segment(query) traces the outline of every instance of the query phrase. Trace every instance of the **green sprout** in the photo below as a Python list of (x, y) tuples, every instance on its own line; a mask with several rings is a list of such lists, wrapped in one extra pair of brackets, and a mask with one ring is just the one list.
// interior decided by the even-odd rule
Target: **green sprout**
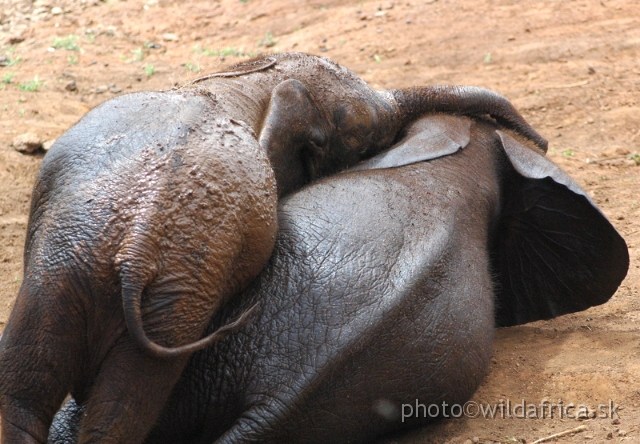
[(78, 41), (78, 37), (74, 35), (69, 35), (65, 37), (57, 37), (53, 39), (52, 47), (56, 49), (64, 49), (70, 51), (76, 51), (80, 52), (81, 49), (77, 42)]
[(144, 60), (144, 52), (143, 48), (136, 48), (138, 49), (131, 50), (131, 52), (133, 55), (133, 61), (135, 62), (139, 62), (143, 60)]
[(188, 70), (192, 72), (199, 72), (201, 69), (199, 64), (190, 62), (187, 62), (182, 65)]
[(275, 46), (276, 42), (273, 37), (273, 35), (271, 31), (267, 31), (266, 34), (265, 38), (260, 44), (260, 46), (270, 47)]
[(152, 64), (146, 63), (145, 62), (144, 69), (145, 73), (147, 77), (151, 77), (156, 71), (155, 72), (155, 68)]
[(3, 77), (2, 78), (2, 83), (5, 84), (10, 84), (12, 81), (15, 74), (12, 72), (10, 73), (5, 73)]
[(33, 77), (33, 79), (23, 84), (19, 84), (19, 86), (20, 90), (30, 92), (35, 92), (45, 83), (39, 79), (37, 75)]

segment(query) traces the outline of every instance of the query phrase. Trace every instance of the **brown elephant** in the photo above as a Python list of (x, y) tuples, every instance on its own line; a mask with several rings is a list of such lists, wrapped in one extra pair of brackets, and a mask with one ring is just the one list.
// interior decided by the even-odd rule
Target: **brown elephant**
[[(491, 363), (494, 326), (509, 326), (562, 315), (604, 303), (612, 296), (628, 272), (629, 256), (625, 241), (577, 183), (556, 165), (484, 119), (431, 114), (412, 123), (394, 147), (348, 171), (319, 181), (279, 201), (279, 228), (274, 253), (255, 281), (214, 316), (209, 328), (213, 331), (259, 301), (262, 308), (249, 326), (192, 355), (145, 444), (303, 444), (374, 444), (381, 435), (400, 432), (443, 419), (478, 413), (465, 404), (481, 382)], [(84, 407), (71, 400), (54, 418), (48, 444), (73, 444)], [(415, 443), (419, 440), (397, 436), (384, 442)]]
[(0, 402), (3, 443), (44, 443), (54, 414), (69, 393), (87, 408), (79, 432), (79, 443), (112, 442), (141, 443), (154, 423), (192, 352), (205, 347), (246, 322), (250, 311), (205, 338), (201, 338), (211, 318), (231, 296), (246, 287), (266, 263), (272, 250), (277, 228), (276, 210), (277, 198), (318, 178), (342, 170), (389, 147), (405, 125), (424, 112), (437, 111), (490, 116), (546, 148), (546, 143), (501, 96), (483, 89), (462, 87), (435, 87), (376, 92), (350, 71), (324, 58), (301, 54), (280, 54), (244, 63), (227, 72), (206, 76), (176, 90), (123, 95), (99, 105), (60, 138), (45, 157), (34, 188), (25, 251), (25, 278), (0, 345)]

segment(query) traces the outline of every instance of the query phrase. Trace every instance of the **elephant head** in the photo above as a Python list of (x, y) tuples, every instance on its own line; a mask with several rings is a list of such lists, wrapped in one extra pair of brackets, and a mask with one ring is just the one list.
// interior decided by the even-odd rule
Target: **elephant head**
[[(421, 425), (457, 410), (445, 411), (443, 406), (462, 405), (478, 387), (491, 359), (493, 326), (513, 325), (581, 310), (607, 301), (627, 274), (629, 255), (624, 241), (582, 189), (546, 157), (487, 121), (439, 115), (422, 118), (405, 128), (394, 148), (342, 174), (324, 179), (282, 200), (279, 205), (279, 231), (273, 255), (254, 283), (216, 315), (208, 330), (213, 331), (258, 302), (262, 305), (252, 325), (193, 355), (147, 442), (154, 444), (204, 442), (365, 443), (383, 434)], [(56, 419), (51, 444), (70, 444), (84, 407), (71, 401)]]
[[(499, 172), (500, 198), (495, 209), (497, 216), (490, 222), (492, 229), (489, 238), (489, 250), (492, 261), (491, 266), (496, 282), (496, 322), (498, 326), (511, 326), (542, 319), (548, 319), (604, 303), (613, 295), (626, 274), (629, 262), (628, 250), (624, 241), (587, 194), (567, 174), (536, 150), (529, 147), (499, 128), (495, 133), (496, 168)], [(423, 161), (432, 161), (447, 155), (455, 155), (470, 143), (474, 128), (461, 121), (453, 125), (445, 116), (439, 119), (425, 118), (417, 121), (409, 127), (403, 135), (403, 140), (387, 152), (360, 164), (355, 170), (397, 167)], [(436, 137), (447, 132), (446, 142), (436, 143)]]

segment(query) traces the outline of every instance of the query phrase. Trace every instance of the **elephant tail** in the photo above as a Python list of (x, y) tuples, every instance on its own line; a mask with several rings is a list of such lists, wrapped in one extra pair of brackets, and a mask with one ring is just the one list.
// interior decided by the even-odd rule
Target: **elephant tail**
[(547, 152), (548, 142), (542, 136), (531, 127), (507, 99), (498, 93), (483, 88), (468, 86), (429, 86), (395, 90), (391, 91), (398, 104), (404, 125), (427, 113), (433, 112), (452, 113), (460, 115), (475, 116), (488, 115), (506, 128), (514, 131), (535, 143), (543, 152)]
[(205, 337), (194, 342), (174, 347), (165, 347), (155, 342), (148, 337), (144, 329), (141, 308), (142, 295), (146, 286), (133, 275), (123, 271), (121, 275), (122, 299), (126, 326), (133, 340), (139, 348), (153, 356), (159, 358), (168, 359), (186, 355), (202, 349), (222, 339), (232, 332), (247, 325), (251, 320), (252, 316), (258, 308), (258, 304), (254, 305), (231, 322), (219, 328)]

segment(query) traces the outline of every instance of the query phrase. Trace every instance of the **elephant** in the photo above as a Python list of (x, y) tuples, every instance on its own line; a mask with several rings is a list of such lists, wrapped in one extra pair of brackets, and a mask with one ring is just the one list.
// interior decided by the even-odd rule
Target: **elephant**
[(255, 307), (202, 338), (212, 316), (256, 277), (270, 257), (277, 232), (277, 200), (310, 182), (347, 168), (390, 147), (405, 124), (428, 111), (490, 116), (546, 149), (546, 141), (531, 128), (504, 97), (481, 88), (437, 86), (375, 92), (353, 73), (325, 58), (295, 53), (269, 56), (243, 63), (226, 72), (205, 76), (171, 91), (124, 94), (99, 105), (59, 138), (43, 160), (33, 192), (25, 249), (25, 277), (0, 344), (0, 403), (3, 443), (45, 443), (53, 416), (69, 393), (86, 407), (78, 442), (143, 442), (191, 355), (247, 324)]
[[(317, 181), (280, 201), (277, 239), (272, 256), (256, 280), (215, 315), (207, 330), (212, 332), (259, 302), (252, 324), (193, 354), (146, 442), (150, 444), (179, 443), (366, 443), (383, 435), (430, 423), (437, 417), (461, 415), (460, 406), (471, 397), (485, 375), (491, 357), (494, 328), (550, 318), (601, 304), (611, 297), (627, 273), (629, 258), (626, 242), (575, 181), (536, 150), (486, 119), (436, 114), (420, 118), (403, 130), (395, 146), (345, 172)], [(58, 414), (52, 426), (50, 444), (74, 444), (78, 422), (86, 408), (72, 399)]]

